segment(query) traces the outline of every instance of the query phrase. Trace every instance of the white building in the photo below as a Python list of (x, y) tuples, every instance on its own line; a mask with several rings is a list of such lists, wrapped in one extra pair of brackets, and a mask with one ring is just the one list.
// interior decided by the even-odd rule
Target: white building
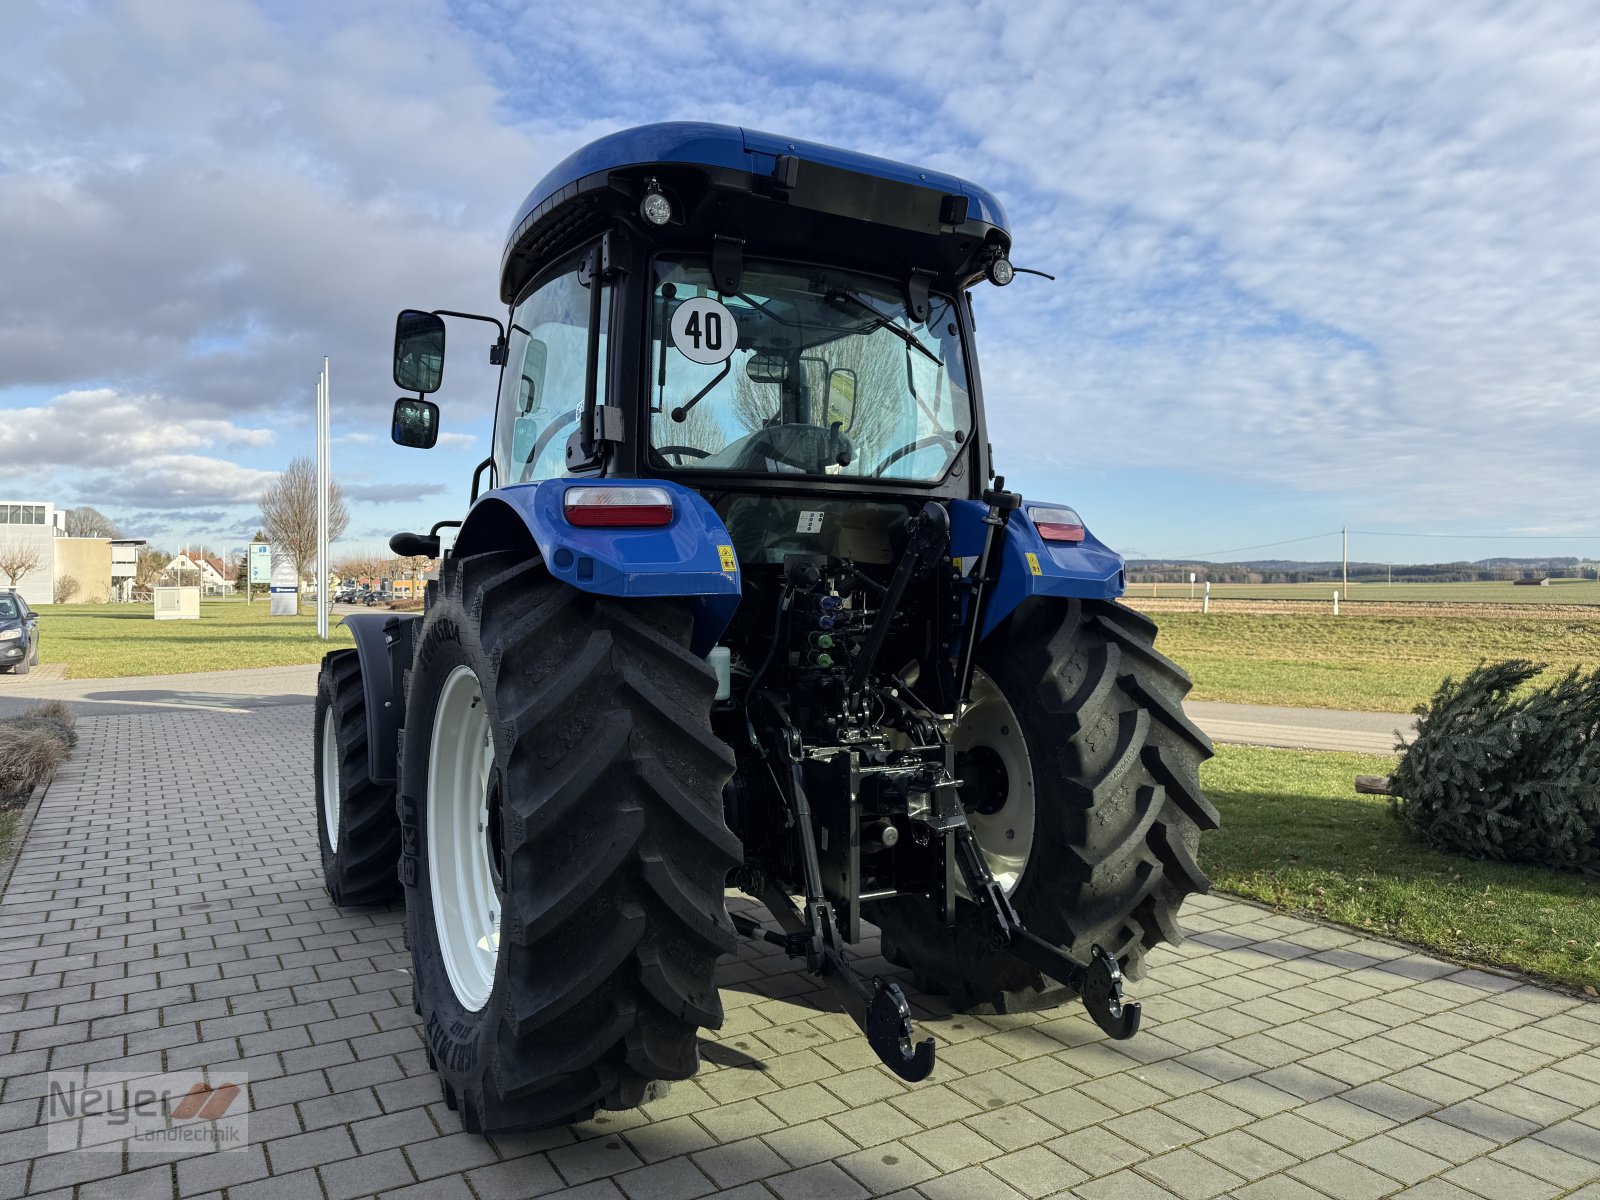
[(200, 586), (204, 595), (232, 595), (235, 587), (234, 580), (226, 574), (225, 566), (220, 559), (184, 552), (174, 557), (162, 571), (162, 583), (195, 586)]
[(19, 585), (0, 566), (0, 587), (13, 587), (29, 605), (52, 603), (55, 574), (55, 539), (64, 534), (64, 515), (48, 502), (28, 501), (10, 502), (0, 501), (0, 562), (15, 556), (20, 565), (33, 552), (37, 551), (37, 562), (22, 571), (22, 581)]
[(144, 539), (111, 539), (111, 584), (114, 597), (122, 601), (130, 601), (137, 574), (139, 550), (147, 544)]

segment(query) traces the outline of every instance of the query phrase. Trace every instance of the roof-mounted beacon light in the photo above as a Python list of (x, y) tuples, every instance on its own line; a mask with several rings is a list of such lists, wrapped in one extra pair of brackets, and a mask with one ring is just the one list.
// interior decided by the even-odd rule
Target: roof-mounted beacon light
[(673, 215), (672, 204), (662, 190), (658, 181), (653, 178), (647, 182), (646, 191), (640, 206), (640, 213), (647, 221), (657, 226), (664, 226), (670, 222)]

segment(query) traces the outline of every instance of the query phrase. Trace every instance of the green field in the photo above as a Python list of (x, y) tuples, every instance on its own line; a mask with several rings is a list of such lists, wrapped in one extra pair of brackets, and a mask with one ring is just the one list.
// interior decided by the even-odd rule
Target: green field
[(1493, 612), (1482, 616), (1445, 615), (1422, 609), (1413, 615), (1311, 614), (1289, 611), (1270, 614), (1151, 612), (1160, 627), (1157, 647), (1180, 663), (1194, 679), (1193, 699), (1388, 712), (1407, 712), (1430, 697), (1446, 674), (1458, 675), (1485, 659), (1528, 658), (1562, 668), (1577, 664), (1600, 666), (1600, 611), (1591, 619), (1516, 618)]
[[(1347, 592), (1337, 581), (1306, 584), (1212, 584), (1212, 600), (1295, 600), (1327, 603), (1331, 609), (1332, 592), (1339, 590), (1343, 601), (1383, 603), (1600, 605), (1600, 582), (1584, 580), (1552, 580), (1548, 586), (1518, 586), (1510, 582), (1423, 583), (1419, 584), (1352, 583)], [(1151, 599), (1190, 599), (1190, 585), (1173, 583), (1130, 583), (1127, 592), (1129, 600)], [(1204, 589), (1198, 583), (1193, 590), (1197, 605)]]
[(41, 663), (65, 663), (70, 678), (93, 678), (193, 672), (316, 663), (329, 647), (354, 645), (345, 628), (332, 624), (327, 644), (316, 638), (315, 606), (296, 617), (269, 617), (267, 601), (263, 597), (248, 605), (241, 597), (202, 601), (200, 619), (155, 621), (148, 604), (39, 606)]
[(1385, 774), (1393, 769), (1393, 758), (1224, 746), (1202, 769), (1202, 781), (1222, 816), (1222, 829), (1204, 836), (1201, 859), (1216, 888), (1296, 913), (1332, 921), (1421, 946), (1456, 960), (1515, 969), (1577, 987), (1600, 987), (1600, 900), (1596, 881), (1580, 874), (1463, 859), (1440, 854), (1410, 840), (1382, 797), (1356, 796), (1352, 783), (1356, 773)]

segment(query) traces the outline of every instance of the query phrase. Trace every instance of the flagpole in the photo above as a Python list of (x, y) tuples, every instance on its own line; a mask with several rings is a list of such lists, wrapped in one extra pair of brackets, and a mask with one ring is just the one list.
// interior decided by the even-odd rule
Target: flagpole
[(317, 629), (319, 638), (326, 641), (329, 636), (328, 557), (329, 549), (328, 526), (329, 517), (330, 455), (329, 422), (330, 415), (329, 378), (329, 360), (326, 355), (317, 388), (317, 546), (316, 568), (317, 602)]

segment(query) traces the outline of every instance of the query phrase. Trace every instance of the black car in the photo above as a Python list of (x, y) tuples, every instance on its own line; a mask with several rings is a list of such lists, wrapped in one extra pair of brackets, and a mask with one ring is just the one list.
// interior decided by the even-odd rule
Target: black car
[(36, 614), (16, 592), (0, 592), (0, 669), (17, 674), (27, 674), (39, 660), (39, 640)]

